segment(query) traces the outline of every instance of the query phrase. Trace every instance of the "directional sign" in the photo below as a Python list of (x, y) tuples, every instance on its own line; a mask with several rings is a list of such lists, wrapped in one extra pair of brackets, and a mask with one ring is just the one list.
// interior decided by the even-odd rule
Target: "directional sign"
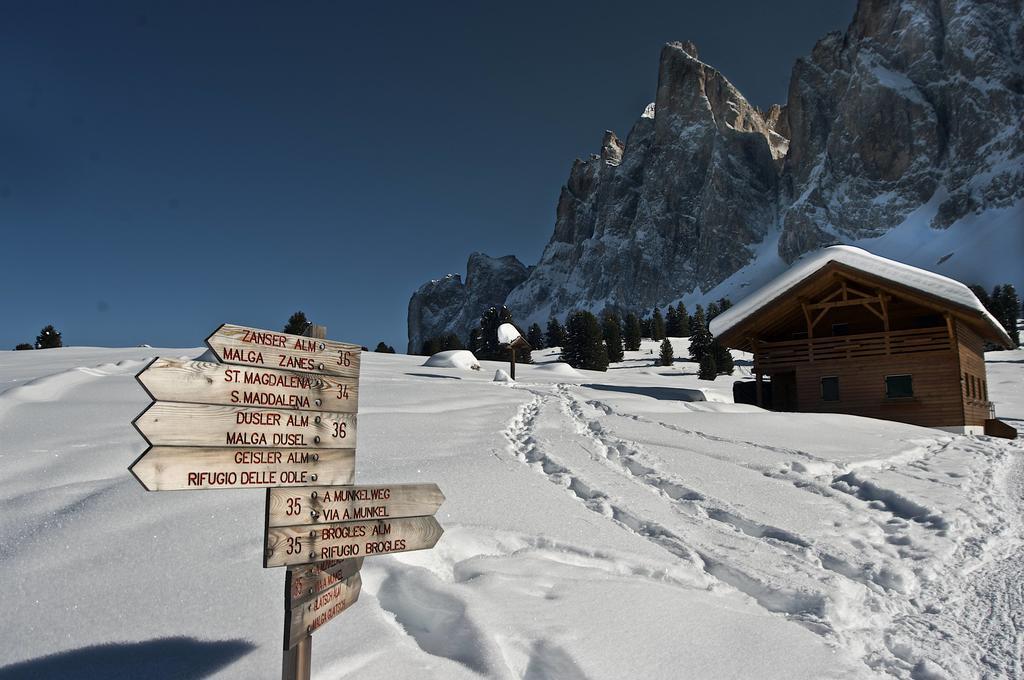
[(167, 402), (154, 402), (132, 422), (148, 443), (175, 446), (218, 446), (324, 448), (354, 448), (356, 444), (356, 414), (267, 409)]
[(267, 527), (273, 527), (329, 523), (370, 519), (380, 519), (432, 515), (444, 501), (444, 496), (435, 483), (362, 486), (332, 486), (301, 488), (273, 489), (268, 492)]
[(359, 557), (325, 562), (288, 568), (286, 574), (286, 587), (285, 610), (290, 609), (305, 603), (319, 593), (350, 577), (361, 569), (363, 558)]
[(304, 449), (292, 448), (270, 449), (214, 447), (151, 446), (128, 468), (146, 489), (152, 491), (270, 487), (307, 486), (312, 483), (339, 484), (351, 484), (354, 478), (355, 454), (354, 449)]
[(272, 567), (304, 564), (350, 557), (361, 557), (433, 548), (444, 531), (433, 517), (412, 517), (396, 519), (272, 528), (267, 529), (265, 542), (264, 567)]
[(316, 373), (322, 373), (351, 378), (358, 378), (361, 346), (228, 324), (223, 324), (205, 342), (221, 362), (233, 364)]
[(357, 411), (358, 379), (252, 367), (243, 367), (207, 362), (157, 358), (137, 375), (137, 379), (154, 401), (183, 402), (353, 413)]
[(357, 573), (317, 594), (314, 599), (285, 611), (285, 634), (284, 647), (286, 651), (305, 638), (349, 607), (357, 600), (361, 589), (361, 575)]

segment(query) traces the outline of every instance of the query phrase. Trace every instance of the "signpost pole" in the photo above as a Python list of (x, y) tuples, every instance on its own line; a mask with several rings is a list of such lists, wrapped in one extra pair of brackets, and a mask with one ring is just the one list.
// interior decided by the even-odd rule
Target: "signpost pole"
[[(282, 669), (282, 680), (310, 680), (311, 662), (312, 634), (310, 633), (293, 647), (284, 651)], [(326, 339), (326, 326), (310, 324), (302, 335), (322, 339)], [(284, 604), (286, 609), (291, 606), (291, 596), (286, 585), (284, 599)], [(267, 503), (268, 513), (270, 508), (269, 500), (270, 492), (268, 488), (267, 493), (268, 499)], [(286, 584), (291, 583), (290, 579), (286, 579)]]
[(309, 635), (300, 641), (291, 649), (284, 652), (282, 672), (282, 680), (310, 680), (312, 636)]

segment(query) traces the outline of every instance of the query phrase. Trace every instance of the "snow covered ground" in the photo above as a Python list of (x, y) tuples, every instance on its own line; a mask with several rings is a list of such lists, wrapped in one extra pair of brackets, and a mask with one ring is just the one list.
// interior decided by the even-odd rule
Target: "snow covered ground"
[[(422, 356), (363, 354), (357, 479), (360, 483), (437, 481), (448, 498), (437, 517), (447, 531), (435, 550), (365, 560), (360, 602), (314, 635), (314, 677), (326, 679), (463, 678), (914, 678), (1024, 678), (1024, 445), (848, 416), (773, 413), (731, 403), (730, 380), (698, 381), (693, 363), (656, 367), (657, 343), (647, 342), (606, 373), (561, 371), (550, 351), (534, 353), (540, 364), (518, 367), (516, 384), (492, 381), (500, 363), (484, 362), (480, 371), (424, 366)], [(0, 353), (0, 572), (4, 591), (0, 631), (0, 678), (270, 678), (280, 674), (283, 570), (260, 568), (264, 494), (255, 490), (146, 493), (126, 469), (145, 446), (129, 422), (149, 402), (132, 377), (151, 356), (196, 357), (201, 349), (68, 349)], [(1024, 428), (1024, 350), (988, 354), (989, 386), (1001, 418)]]

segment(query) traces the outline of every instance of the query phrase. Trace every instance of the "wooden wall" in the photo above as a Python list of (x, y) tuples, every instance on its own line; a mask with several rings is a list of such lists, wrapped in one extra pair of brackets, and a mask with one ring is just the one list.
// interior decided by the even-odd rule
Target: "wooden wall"
[(966, 325), (958, 322), (956, 328), (958, 347), (962, 398), (966, 425), (982, 425), (989, 416), (988, 389), (984, 358), (984, 342), (978, 334)]
[[(797, 410), (808, 412), (826, 412), (845, 413), (910, 423), (932, 427), (964, 425), (963, 401), (961, 396), (958, 355), (952, 349), (904, 355), (873, 357), (869, 360), (857, 359), (806, 362), (796, 365)], [(901, 399), (886, 399), (885, 375), (912, 374), (914, 397)], [(839, 401), (822, 401), (820, 379), (827, 376), (837, 376), (839, 380)]]

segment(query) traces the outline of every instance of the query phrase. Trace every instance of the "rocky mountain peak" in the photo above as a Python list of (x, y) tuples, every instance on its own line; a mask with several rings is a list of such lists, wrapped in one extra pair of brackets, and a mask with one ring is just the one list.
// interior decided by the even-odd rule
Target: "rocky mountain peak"
[(495, 258), (479, 252), (474, 252), (468, 257), (466, 283), (457, 272), (424, 284), (411, 296), (408, 312), (408, 326), (409, 330), (408, 353), (418, 352), (426, 340), (448, 333), (454, 333), (466, 343), (470, 329), (479, 322), (482, 312), (491, 306), (503, 304), (510, 291), (526, 279), (530, 270), (513, 255)]
[[(1021, 0), (861, 0), (848, 31), (826, 34), (792, 69), (787, 102), (760, 112), (722, 73), (702, 61), (693, 42), (668, 42), (660, 52), (655, 100), (634, 123), (624, 141), (606, 130), (597, 153), (574, 162), (558, 199), (553, 234), (536, 268), (502, 267), (486, 297), (493, 298), (513, 280), (505, 301), (521, 325), (563, 315), (573, 309), (640, 311), (709, 292), (755, 258), (768, 245), (787, 263), (821, 245), (880, 237), (910, 220), (942, 230), (970, 216), (1018, 205), (1024, 194), (1024, 9)], [(410, 341), (440, 327), (459, 326), (482, 311), (459, 281), (415, 294), (410, 304)], [(445, 295), (452, 295), (449, 308), (424, 325), (425, 311)]]

